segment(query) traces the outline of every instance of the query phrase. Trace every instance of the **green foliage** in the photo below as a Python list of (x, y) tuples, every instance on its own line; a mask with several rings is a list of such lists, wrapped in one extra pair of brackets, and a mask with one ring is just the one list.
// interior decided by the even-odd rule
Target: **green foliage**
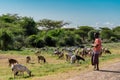
[(113, 31), (117, 38), (120, 40), (120, 26), (116, 26), (118, 27), (113, 28)]
[(78, 35), (76, 35), (75, 38), (75, 45), (81, 45), (82, 44), (82, 40), (80, 36)]
[(10, 32), (6, 30), (1, 29), (0, 32), (1, 33), (0, 36), (0, 48), (3, 50), (9, 50), (9, 44), (10, 46), (13, 42), (13, 41), (12, 37), (11, 32)]
[[(40, 20), (39, 22), (35, 22), (32, 17), (23, 17), (19, 16), (16, 14), (4, 14), (0, 16), (0, 49), (3, 50), (16, 49), (18, 50), (22, 48), (23, 47), (37, 47), (39, 48), (47, 46), (72, 46), (79, 45), (85, 43), (92, 42), (93, 38), (94, 40), (93, 34), (94, 32), (99, 30), (101, 34), (101, 38), (103, 39), (103, 42), (116, 42), (120, 40), (120, 26), (114, 27), (116, 28), (111, 29), (107, 27), (100, 27), (100, 31), (99, 29), (94, 29), (93, 27), (87, 26), (79, 26), (78, 29), (72, 28), (61, 28), (64, 26), (70, 24), (66, 22), (53, 20), (47, 19)], [(38, 27), (44, 27), (47, 29), (45, 30), (38, 30), (37, 26)]]
[(117, 38), (112, 36), (110, 39), (110, 41), (115, 42), (117, 42)]
[(65, 40), (66, 47), (67, 46), (74, 46), (75, 45), (75, 41), (73, 36), (69, 36), (64, 38)]
[(39, 31), (37, 34), (38, 37), (43, 38), (44, 38), (44, 37), (47, 33), (47, 32), (43, 30), (44, 31)]
[(23, 17), (20, 22), (20, 28), (21, 26), (24, 30), (24, 34), (27, 36), (32, 35), (37, 33), (38, 29), (36, 28), (36, 24), (34, 20), (32, 18), (24, 17)]
[(94, 33), (97, 32), (96, 30), (92, 30), (88, 32), (88, 40), (93, 41), (94, 39)]
[(32, 46), (32, 47), (36, 47), (37, 43), (36, 42), (37, 36), (36, 35), (33, 35), (29, 36), (26, 40), (26, 44)]
[(86, 43), (86, 38), (88, 38), (88, 32), (92, 30), (94, 30), (94, 28), (87, 26), (81, 26), (77, 28), (79, 29), (75, 31), (75, 33), (81, 36), (84, 43)]
[(13, 14), (2, 14), (4, 15), (0, 16), (0, 20), (6, 23), (11, 23), (16, 24), (19, 19), (19, 16), (17, 14), (11, 15)]
[(20, 35), (19, 35), (13, 38), (13, 45), (11, 47), (12, 49), (19, 50), (23, 47), (25, 46), (24, 36)]
[(56, 21), (47, 19), (43, 19), (39, 21), (38, 24), (39, 26), (44, 27), (47, 29), (54, 29), (63, 27), (64, 25), (68, 25), (69, 23), (61, 21)]
[(89, 26), (82, 26), (78, 27), (79, 29), (85, 31), (85, 32), (89, 32), (90, 30), (94, 30), (94, 28)]
[(110, 28), (106, 27), (100, 27), (101, 30), (112, 30)]
[(39, 37), (36, 41), (36, 47), (40, 48), (45, 46), (45, 41), (43, 39), (39, 39)]
[(56, 45), (56, 39), (52, 37), (47, 35), (48, 36), (45, 36), (44, 40), (46, 45), (48, 46), (52, 46), (55, 47)]
[(57, 46), (66, 46), (65, 40), (61, 39), (57, 42)]
[(54, 30), (50, 30), (46, 33), (49, 34), (50, 36), (57, 37), (61, 35), (61, 30), (59, 29), (52, 29)]
[(112, 30), (102, 30), (101, 33), (101, 38), (104, 39), (110, 39), (111, 36), (114, 36), (114, 32), (113, 34)]

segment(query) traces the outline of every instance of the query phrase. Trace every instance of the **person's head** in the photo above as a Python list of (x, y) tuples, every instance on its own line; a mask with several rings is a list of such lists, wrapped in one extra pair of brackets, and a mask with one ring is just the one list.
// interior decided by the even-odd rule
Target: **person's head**
[(99, 32), (95, 32), (94, 34), (94, 38), (99, 38), (100, 33)]

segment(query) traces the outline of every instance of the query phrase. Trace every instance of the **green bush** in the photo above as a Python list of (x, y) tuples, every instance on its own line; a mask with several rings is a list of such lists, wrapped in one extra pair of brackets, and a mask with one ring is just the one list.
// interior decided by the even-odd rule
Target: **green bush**
[(45, 44), (44, 40), (40, 39), (39, 38), (36, 42), (36, 47), (40, 48), (45, 46)]
[(56, 39), (50, 36), (45, 36), (44, 40), (46, 45), (48, 46), (52, 46), (55, 47), (56, 45)]

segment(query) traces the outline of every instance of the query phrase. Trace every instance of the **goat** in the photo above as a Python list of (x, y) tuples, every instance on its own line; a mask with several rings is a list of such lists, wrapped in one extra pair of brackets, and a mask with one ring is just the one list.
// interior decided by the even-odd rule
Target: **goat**
[(45, 64), (46, 60), (44, 56), (39, 56), (37, 57), (38, 59), (38, 63), (40, 63), (40, 60), (44, 62)]
[(77, 61), (81, 60), (85, 61), (85, 59), (80, 56), (76, 55), (76, 60), (79, 60)]
[(30, 56), (27, 56), (26, 59), (26, 63), (29, 63), (31, 59)]
[(105, 50), (104, 53), (106, 54), (108, 54), (106, 53), (111, 54), (111, 51), (109, 50)]
[(85, 59), (80, 56), (76, 55), (72, 55), (70, 61), (71, 59), (71, 63), (75, 63), (75, 61), (79, 62), (77, 61), (81, 60), (85, 61)]
[(58, 50), (55, 50), (54, 53), (54, 55), (60, 55), (62, 53)]
[(81, 57), (86, 57), (88, 53), (86, 48), (83, 48), (81, 52), (79, 53), (83, 56)]
[(14, 59), (9, 59), (8, 57), (9, 66), (11, 66), (13, 64), (18, 64), (18, 61)]
[(27, 67), (20, 64), (12, 64), (12, 68), (11, 66), (13, 73), (14, 71), (14, 79), (16, 75), (17, 77), (19, 71), (21, 73), (24, 75), (24, 72), (27, 72), (29, 76), (31, 76), (31, 72)]
[(59, 59), (63, 57), (64, 57), (64, 53), (62, 52), (61, 52), (58, 57)]
[(71, 56), (75, 55), (71, 52), (66, 52), (65, 55), (66, 61), (70, 61), (71, 57)]

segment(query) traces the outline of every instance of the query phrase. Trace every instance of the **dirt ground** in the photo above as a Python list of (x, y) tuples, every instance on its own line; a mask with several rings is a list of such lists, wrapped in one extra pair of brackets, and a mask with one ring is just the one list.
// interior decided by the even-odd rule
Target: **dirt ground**
[(53, 75), (41, 77), (35, 78), (32, 79), (35, 80), (120, 80), (120, 59), (118, 59), (112, 62), (108, 62), (105, 64), (101, 64), (104, 66), (101, 66), (99, 71), (94, 71), (93, 72), (92, 67), (91, 65), (91, 69), (80, 71), (75, 71), (67, 72), (60, 74)]
[(98, 71), (92, 71), (78, 75), (72, 78), (66, 79), (67, 80), (120, 80), (120, 61), (115, 63), (102, 68)]

